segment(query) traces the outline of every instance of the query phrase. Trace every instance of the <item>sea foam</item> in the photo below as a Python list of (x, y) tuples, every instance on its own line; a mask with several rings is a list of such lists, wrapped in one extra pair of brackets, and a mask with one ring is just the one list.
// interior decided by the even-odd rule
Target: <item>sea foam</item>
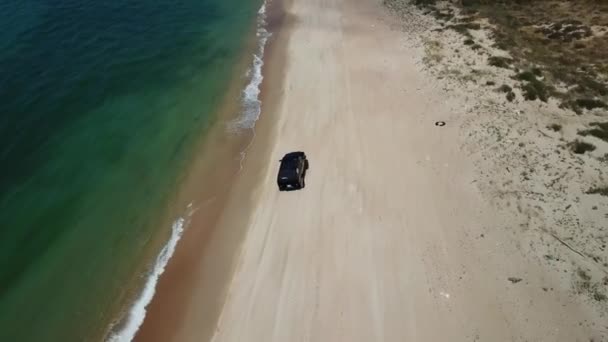
[(263, 80), (263, 75), (262, 70), (264, 63), (264, 53), (267, 42), (271, 35), (267, 30), (266, 15), (267, 3), (265, 0), (258, 12), (257, 23), (257, 28), (256, 35), (258, 39), (257, 51), (254, 53), (252, 65), (247, 74), (249, 78), (249, 82), (243, 91), (241, 96), (242, 108), (242, 113), (238, 118), (229, 124), (229, 129), (235, 131), (242, 129), (249, 129), (253, 128), (261, 113), (261, 101), (259, 97), (260, 91), (260, 86)]
[(157, 283), (160, 277), (164, 272), (167, 264), (174, 252), (177, 244), (181, 237), (185, 227), (189, 222), (190, 217), (194, 211), (189, 203), (186, 215), (177, 219), (173, 222), (171, 235), (168, 241), (158, 255), (153, 267), (148, 276), (145, 284), (143, 290), (130, 309), (124, 323), (121, 327), (119, 331), (113, 332), (107, 340), (107, 342), (128, 342), (132, 341), (144, 320), (146, 313), (146, 308), (153, 298), (155, 293)]

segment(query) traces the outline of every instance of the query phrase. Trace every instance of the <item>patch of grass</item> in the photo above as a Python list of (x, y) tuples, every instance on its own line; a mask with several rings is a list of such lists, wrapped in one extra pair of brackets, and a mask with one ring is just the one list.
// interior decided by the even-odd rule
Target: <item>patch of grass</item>
[(508, 85), (504, 84), (499, 87), (495, 90), (501, 92), (506, 93), (506, 97), (507, 101), (512, 102), (515, 100), (516, 96), (516, 95), (512, 90), (512, 88)]
[(600, 291), (596, 288), (594, 291), (593, 295), (593, 299), (597, 301), (604, 301), (608, 298), (607, 297), (605, 294), (598, 292)]
[(493, 43), (493, 47), (494, 47), (501, 50), (505, 50), (505, 51), (509, 49), (508, 43), (507, 43), (503, 41), (496, 41)]
[(594, 122), (590, 124), (593, 128), (587, 130), (581, 131), (578, 134), (585, 136), (591, 135), (604, 141), (608, 142), (608, 122), (602, 123), (596, 122)]
[(415, 0), (414, 3), (416, 5), (420, 7), (424, 7), (433, 6), (436, 4), (437, 0)]
[(578, 84), (575, 90), (579, 93), (592, 92), (600, 96), (604, 96), (608, 95), (608, 86), (601, 82), (594, 79), (590, 76), (585, 76), (578, 79)]
[(607, 299), (606, 295), (602, 291), (602, 282), (592, 282), (592, 277), (584, 269), (578, 268), (576, 272), (578, 279), (575, 280), (575, 287), (576, 291), (580, 294), (584, 294), (588, 296), (592, 299), (599, 302), (605, 301)]
[(464, 82), (472, 82), (476, 83), (478, 79), (478, 76), (473, 72), (468, 74), (461, 76), (460, 79), (460, 80)]
[(464, 10), (463, 8), (462, 14), (467, 15), (474, 15), (478, 13), (479, 12), (475, 9), (471, 8), (465, 8)]
[(576, 154), (583, 154), (586, 152), (590, 152), (595, 150), (596, 146), (592, 144), (586, 142), (578, 141), (580, 140), (575, 140), (569, 144), (570, 147), (572, 152)]
[(562, 20), (540, 28), (536, 28), (535, 32), (544, 35), (547, 39), (559, 40), (565, 42), (570, 42), (574, 40), (577, 40), (588, 37), (592, 35), (591, 29), (578, 20), (566, 19), (568, 20)]
[(506, 279), (512, 283), (515, 284), (522, 281), (522, 278), (514, 277), (510, 277)]
[(433, 12), (433, 15), (438, 19), (447, 22), (454, 18), (454, 15), (452, 11), (444, 12), (437, 10)]
[(608, 131), (608, 122), (601, 123), (597, 122), (593, 122), (589, 124), (592, 126), (595, 126), (605, 131)]
[[(546, 101), (552, 96), (561, 101), (562, 108), (569, 108), (580, 114), (588, 107), (608, 109), (608, 83), (605, 77), (608, 73), (608, 44), (605, 43), (606, 35), (599, 35), (594, 32), (593, 26), (599, 27), (600, 32), (608, 31), (600, 26), (608, 26), (608, 1), (600, 0), (565, 1), (499, 0), (461, 0), (456, 2), (464, 17), (456, 17), (457, 12), (447, 8), (438, 8), (438, 0), (412, 0), (414, 4), (422, 8), (426, 13), (434, 16), (444, 23), (441, 30), (450, 29), (460, 33), (465, 37), (464, 44), (480, 54), (485, 48), (476, 42), (471, 32), (482, 28), (481, 20), (488, 19), (495, 47), (508, 51), (513, 61), (506, 63), (497, 60), (488, 63), (503, 68), (526, 70), (526, 64), (535, 66), (520, 76), (522, 95), (525, 99)], [(408, 11), (409, 2), (405, 0), (383, 0), (387, 6), (402, 12)], [(440, 61), (440, 55), (427, 56), (427, 60)], [(566, 93), (560, 91), (562, 84), (571, 90)], [(593, 99), (598, 102), (591, 102), (587, 99)], [(552, 85), (560, 85), (559, 89)]]
[[(463, 16), (458, 19), (458, 22), (463, 23), (468, 23), (473, 22), (478, 19), (474, 16)], [(463, 12), (462, 14), (467, 14)]]
[(516, 96), (514, 92), (510, 91), (506, 94), (506, 98), (509, 102), (513, 102), (515, 100)]
[(602, 196), (608, 196), (608, 186), (601, 188), (592, 188), (585, 192), (588, 194), (598, 194)]
[(481, 29), (481, 25), (479, 23), (469, 22), (465, 22), (463, 23), (456, 24), (451, 28), (458, 30), (462, 29), (473, 30), (479, 30)]
[(560, 124), (554, 124), (556, 123), (552, 124), (546, 127), (548, 128), (556, 132), (557, 132), (561, 131), (562, 127)]
[(504, 84), (502, 85), (498, 88), (496, 89), (501, 92), (508, 93), (512, 91), (512, 88), (508, 85)]
[(523, 81), (533, 82), (537, 80), (537, 79), (534, 73), (530, 71), (522, 71), (524, 72), (520, 72), (516, 77), (518, 80)]
[(581, 107), (590, 110), (597, 108), (608, 108), (608, 105), (604, 102), (600, 100), (594, 99), (577, 99), (575, 102), (578, 107)]
[(481, 29), (481, 25), (477, 23), (469, 22), (465, 22), (467, 23), (462, 23), (454, 24), (446, 26), (447, 29), (451, 29), (467, 37), (471, 37), (469, 30), (479, 30)]
[(521, 81), (525, 82), (521, 87), (523, 93), (524, 99), (532, 101), (539, 99), (545, 103), (548, 99), (551, 88), (547, 87), (543, 82), (537, 79), (535, 74), (531, 71), (524, 71), (517, 74), (515, 78)]
[(587, 272), (581, 268), (578, 268), (577, 270), (577, 274), (581, 279), (585, 281), (589, 281), (591, 280), (591, 276), (587, 274)]
[(501, 68), (509, 69), (511, 64), (514, 62), (511, 58), (496, 56), (492, 56), (488, 58), (488, 63), (489, 65)]
[(522, 86), (523, 95), (526, 100), (535, 101), (533, 100), (539, 99), (544, 102), (547, 102), (548, 98), (548, 91), (546, 86), (540, 80), (535, 82), (531, 82), (526, 84)]
[[(459, 0), (463, 11), (474, 12), (475, 22), (486, 18), (490, 23), (495, 47), (509, 52), (514, 61), (510, 66), (511, 69), (527, 65), (535, 65), (529, 71), (537, 79), (541, 77), (547, 91), (546, 97), (554, 96), (560, 100), (565, 107), (582, 110), (583, 106), (575, 105), (576, 99), (598, 99), (608, 104), (608, 84), (605, 77), (608, 73), (608, 45), (605, 40), (607, 35), (599, 35), (593, 32), (592, 26), (608, 25), (608, 1), (599, 0), (569, 1), (496, 0)], [(540, 98), (546, 96), (538, 94), (539, 84), (527, 86), (528, 98)], [(574, 90), (564, 94), (552, 86), (560, 84)], [(531, 77), (527, 77), (527, 82), (534, 82)]]

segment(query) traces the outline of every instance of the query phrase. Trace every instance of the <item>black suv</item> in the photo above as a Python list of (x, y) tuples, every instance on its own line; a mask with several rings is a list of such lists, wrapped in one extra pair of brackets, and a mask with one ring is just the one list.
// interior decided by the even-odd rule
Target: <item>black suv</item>
[(280, 191), (302, 189), (305, 185), (305, 177), (309, 164), (306, 156), (304, 152), (292, 152), (287, 154), (283, 158), (282, 157), (277, 179), (278, 186)]

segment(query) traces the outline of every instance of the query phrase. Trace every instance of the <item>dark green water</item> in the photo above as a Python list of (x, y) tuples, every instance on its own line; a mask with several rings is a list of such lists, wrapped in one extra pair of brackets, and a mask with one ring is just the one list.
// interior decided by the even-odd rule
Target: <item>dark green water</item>
[(100, 332), (112, 320), (117, 299), (135, 272), (143, 273), (141, 258), (151, 240), (159, 233), (158, 219), (163, 215), (179, 181), (180, 171), (192, 156), (192, 147), (212, 119), (212, 114), (227, 86), (231, 70), (243, 49), (244, 39), (252, 27), (260, 0), (5, 0), (0, 2), (0, 341), (81, 341)]

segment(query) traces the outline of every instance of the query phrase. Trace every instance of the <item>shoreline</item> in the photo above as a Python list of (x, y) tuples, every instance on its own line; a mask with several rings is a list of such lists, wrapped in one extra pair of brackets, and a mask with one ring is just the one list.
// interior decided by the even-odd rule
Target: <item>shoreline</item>
[[(224, 104), (220, 106), (216, 120), (201, 143), (201, 147), (197, 149), (203, 157), (197, 159), (186, 178), (184, 191), (175, 203), (185, 204), (184, 198), (194, 198), (196, 203), (188, 225), (164, 273), (157, 283), (155, 296), (147, 306), (147, 313), (135, 336), (134, 341), (164, 341), (176, 339), (192, 315), (190, 302), (193, 297), (199, 297), (197, 303), (205, 303), (206, 309), (195, 314), (204, 316), (205, 328), (201, 329), (200, 321), (194, 322), (202, 335), (211, 336), (225, 287), (231, 275), (231, 267), (246, 227), (253, 199), (243, 198), (243, 194), (254, 196), (256, 184), (255, 179), (265, 164), (258, 162), (265, 149), (257, 145), (263, 145), (270, 127), (267, 113), (273, 105), (267, 94), (272, 91), (266, 85), (265, 81), (259, 85), (262, 114), (254, 121), (255, 127), (232, 129), (233, 125), (242, 119), (243, 94), (246, 88), (243, 78), (244, 71), (251, 72), (251, 53), (259, 48), (254, 46), (260, 37), (252, 37), (247, 44), (240, 67), (235, 68), (235, 79), (225, 97)], [(275, 42), (284, 39), (282, 2), (276, 0), (267, 5), (266, 28), (272, 35), (265, 44), (263, 75), (264, 79), (274, 79), (281, 72), (275, 68), (267, 68), (268, 61), (278, 61)], [(171, 320), (166, 320), (167, 312), (171, 312)], [(258, 29), (253, 30), (252, 36), (259, 34)], [(204, 194), (200, 191), (200, 187), (205, 187)], [(235, 118), (234, 113), (240, 113)]]
[[(138, 340), (144, 327), (152, 333), (158, 333), (156, 319), (163, 322), (164, 297), (171, 297), (169, 306), (183, 307), (187, 298), (173, 295), (173, 286), (183, 289), (182, 283), (192, 278), (188, 274), (180, 272), (186, 263), (196, 264), (192, 259), (193, 243), (201, 242), (205, 245), (208, 235), (212, 234), (216, 222), (221, 214), (228, 195), (223, 184), (230, 184), (231, 178), (238, 176), (240, 168), (239, 156), (248, 145), (253, 137), (250, 130), (244, 129), (229, 132), (229, 125), (242, 116), (242, 92), (250, 82), (248, 72), (252, 66), (251, 54), (257, 49), (256, 29), (256, 18), (252, 22), (252, 29), (243, 42), (243, 50), (237, 60), (231, 73), (227, 88), (215, 110), (210, 124), (201, 133), (201, 137), (192, 148), (192, 157), (189, 164), (178, 178), (178, 188), (170, 197), (162, 215), (158, 219), (160, 232), (148, 242), (149, 247), (141, 261), (143, 273), (134, 273), (130, 280), (125, 283), (130, 285), (122, 292), (115, 304), (115, 314), (113, 322), (106, 322), (98, 328), (92, 338), (98, 340), (113, 342), (133, 341)], [(143, 318), (131, 335), (125, 331), (130, 320), (143, 313)], [(151, 278), (157, 278), (150, 289)], [(160, 296), (163, 304), (156, 303)], [(145, 300), (150, 294), (151, 290), (152, 296), (149, 300)], [(150, 319), (150, 315), (158, 317)], [(155, 323), (149, 324), (149, 320)]]
[[(182, 184), (170, 202), (167, 212), (160, 220), (160, 229), (168, 231), (164, 234), (158, 234), (152, 245), (159, 247), (153, 249), (144, 260), (152, 260), (145, 262), (150, 272), (146, 272), (146, 281), (128, 290), (125, 296), (135, 300), (120, 309), (123, 315), (120, 321), (111, 324), (105, 334), (103, 341), (124, 341), (118, 336), (123, 329), (126, 318), (137, 303), (138, 299), (142, 296), (149, 277), (153, 276), (152, 272), (157, 268), (158, 264), (154, 262), (160, 259), (164, 249), (170, 244), (175, 232), (175, 224), (182, 221), (181, 235), (173, 253), (165, 266), (165, 270), (158, 279), (154, 288), (155, 295), (144, 307), (145, 318), (137, 330), (135, 335), (136, 339), (151, 313), (151, 309), (158, 295), (162, 296), (165, 278), (172, 278), (175, 266), (173, 261), (178, 255), (183, 254), (182, 244), (187, 244), (185, 240), (191, 238), (189, 232), (193, 225), (193, 219), (205, 216), (211, 219), (217, 215), (220, 210), (221, 198), (216, 195), (221, 194), (219, 184), (206, 180), (211, 178), (223, 180), (231, 174), (238, 172), (238, 163), (235, 162), (234, 153), (240, 149), (248, 138), (247, 134), (242, 132), (228, 136), (226, 132), (226, 125), (233, 117), (239, 102), (238, 97), (243, 83), (242, 78), (246, 63), (243, 57), (241, 62), (237, 65), (230, 86), (216, 112), (214, 122), (204, 131), (204, 136), (194, 149), (193, 161), (181, 178), (183, 178)], [(214, 161), (215, 170), (204, 164)], [(141, 278), (141, 275), (134, 275), (134, 279)], [(115, 326), (122, 326), (116, 331)], [(204, 194), (200, 189), (205, 188)]]

